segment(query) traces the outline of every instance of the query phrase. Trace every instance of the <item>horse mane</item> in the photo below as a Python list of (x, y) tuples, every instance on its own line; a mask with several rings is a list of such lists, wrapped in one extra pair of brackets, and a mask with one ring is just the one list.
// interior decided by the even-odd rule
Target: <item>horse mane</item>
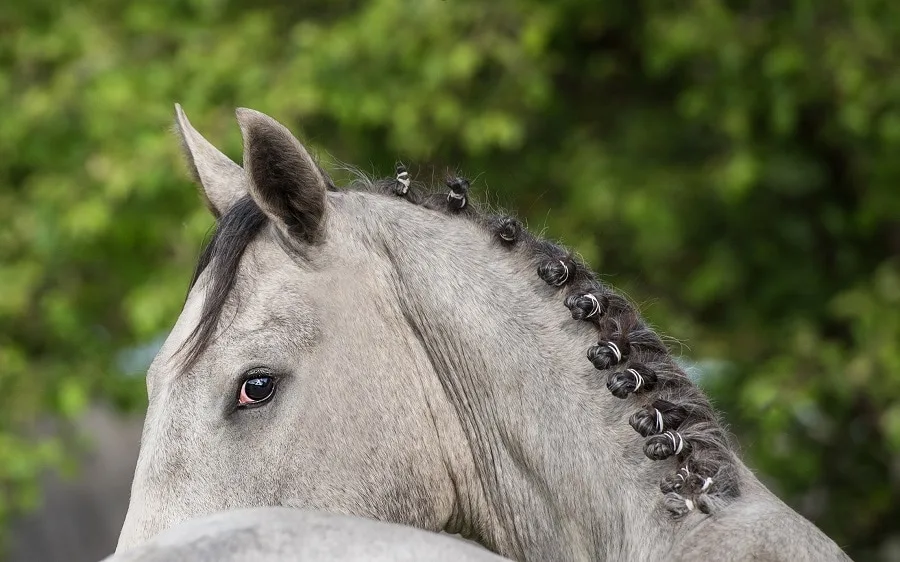
[[(415, 205), (468, 218), (492, 233), (503, 246), (525, 246), (532, 252), (540, 279), (564, 292), (563, 304), (570, 309), (573, 319), (595, 325), (599, 342), (588, 350), (587, 357), (596, 368), (588, 382), (596, 389), (605, 388), (619, 399), (635, 398), (636, 410), (628, 422), (645, 439), (644, 452), (648, 458), (659, 461), (675, 457), (674, 470), (660, 482), (665, 507), (673, 517), (680, 518), (695, 509), (708, 514), (740, 495), (738, 473), (728, 436), (706, 395), (688, 377), (658, 335), (643, 321), (635, 305), (601, 281), (577, 256), (562, 246), (531, 234), (515, 217), (482, 212), (469, 197), (469, 182), (464, 177), (451, 177), (445, 182), (450, 191), (430, 192), (419, 183), (411, 181), (406, 168), (398, 164), (395, 177), (373, 180), (360, 173), (347, 189), (398, 197)], [(223, 310), (236, 281), (240, 261), (245, 249), (269, 221), (249, 196), (244, 196), (218, 219), (198, 261), (190, 285), (192, 289), (205, 269), (211, 268), (200, 319), (180, 351), (185, 351), (183, 367), (189, 369), (213, 340)], [(338, 191), (330, 181), (328, 191)]]
[(203, 304), (199, 321), (177, 352), (183, 353), (181, 367), (185, 370), (189, 370), (212, 342), (223, 311), (237, 279), (237, 274), (242, 256), (249, 245), (267, 223), (268, 219), (263, 212), (248, 195), (244, 195), (219, 217), (213, 227), (212, 232), (204, 246), (189, 284), (188, 293), (193, 289), (202, 273), (210, 268), (206, 297)]

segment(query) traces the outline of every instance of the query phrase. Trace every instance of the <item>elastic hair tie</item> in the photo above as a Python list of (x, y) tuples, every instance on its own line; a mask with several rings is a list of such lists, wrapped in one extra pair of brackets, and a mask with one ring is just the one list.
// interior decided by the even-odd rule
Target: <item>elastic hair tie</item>
[[(654, 408), (656, 416), (657, 429), (657, 433), (661, 433), (664, 428), (664, 423), (662, 414), (659, 409)], [(677, 476), (681, 476), (680, 472)], [(681, 478), (684, 480), (684, 477)]]
[(467, 179), (460, 177), (451, 177), (446, 180), (446, 185), (450, 190), (447, 196), (447, 202), (457, 211), (461, 210), (467, 206), (467, 199), (466, 194), (470, 186), (470, 185)]
[(518, 221), (509, 217), (506, 218), (500, 220), (500, 224), (499, 237), (506, 242), (514, 242), (520, 234), (520, 227)]
[(713, 479), (709, 477), (708, 477), (704, 479), (704, 483), (700, 490), (701, 493), (706, 491), (713, 483)]
[(618, 347), (615, 343), (610, 341), (607, 341), (603, 343), (607, 347), (612, 350), (616, 358), (616, 363), (620, 362), (622, 358), (621, 352)]
[[(625, 371), (631, 373), (635, 380), (635, 387), (633, 392), (637, 392), (641, 387), (643, 385), (644, 381), (643, 377), (633, 368), (630, 368)], [(657, 409), (657, 414), (661, 417), (658, 410)]]
[[(682, 451), (684, 444), (683, 438), (680, 433), (671, 431), (667, 431), (665, 434), (672, 440), (672, 446), (674, 450), (674, 455), (678, 455)], [(675, 439), (677, 435), (677, 440)]]
[(692, 511), (695, 509), (694, 502), (690, 499), (685, 498), (685, 503), (688, 510), (688, 511)]
[(570, 272), (568, 267), (563, 260), (558, 260), (563, 267), (565, 272), (565, 276), (560, 280), (553, 285), (557, 286), (561, 286), (567, 282), (569, 278)]
[(600, 312), (601, 306), (596, 296), (591, 293), (586, 293), (585, 296), (587, 298), (592, 302), (592, 310), (584, 318), (590, 318), (596, 315)]
[(458, 205), (457, 210), (460, 210), (466, 207), (467, 203), (467, 199), (464, 193), (457, 194), (451, 191), (448, 195), (448, 203), (454, 200), (459, 202)]
[(467, 204), (466, 192), (462, 191), (458, 193), (452, 190), (448, 194), (447, 201), (449, 203), (453, 201), (457, 201), (458, 205), (457, 210), (463, 209)]
[(402, 164), (398, 164), (396, 168), (396, 175), (395, 179), (398, 185), (398, 189), (396, 191), (398, 195), (405, 195), (408, 193), (411, 182), (408, 171)]

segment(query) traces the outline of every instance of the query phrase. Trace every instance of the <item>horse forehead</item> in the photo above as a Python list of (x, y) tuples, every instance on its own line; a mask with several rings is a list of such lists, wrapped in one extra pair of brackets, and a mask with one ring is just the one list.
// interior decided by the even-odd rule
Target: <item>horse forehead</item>
[[(220, 320), (220, 329), (223, 324), (229, 333), (217, 334), (216, 340), (229, 341), (265, 331), (273, 332), (284, 331), (305, 333), (310, 330), (307, 326), (288, 321), (284, 315), (285, 305), (289, 302), (296, 304), (301, 296), (296, 287), (296, 268), (291, 267), (291, 259), (270, 245), (254, 241), (246, 250), (233, 287), (224, 307)], [(210, 264), (200, 276), (188, 295), (181, 313), (148, 371), (148, 377), (161, 373), (175, 373), (180, 367), (181, 354), (192, 343), (188, 340), (201, 321), (209, 289), (214, 283), (210, 277), (215, 268)], [(215, 340), (211, 346), (217, 346)]]
[(193, 330), (200, 322), (205, 297), (207, 276), (204, 272), (191, 290), (180, 315), (149, 368), (147, 378), (155, 377), (158, 373), (173, 372), (178, 368), (178, 351), (184, 348)]

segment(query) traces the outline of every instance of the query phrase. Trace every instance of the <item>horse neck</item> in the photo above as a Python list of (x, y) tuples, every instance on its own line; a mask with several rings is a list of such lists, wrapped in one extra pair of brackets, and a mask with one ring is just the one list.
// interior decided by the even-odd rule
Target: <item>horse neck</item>
[[(585, 323), (573, 322), (562, 302), (562, 295), (536, 277), (533, 261), (524, 254), (503, 257), (482, 230), (462, 224), (452, 238), (436, 230), (422, 236), (394, 238), (386, 245), (397, 276), (395, 283), (403, 311), (433, 364), (440, 383), (459, 420), (470, 453), (456, 451), (448, 457), (471, 460), (452, 467), (458, 493), (458, 514), (449, 531), (466, 533), (501, 554), (519, 559), (643, 559), (665, 548), (662, 537), (671, 536), (671, 523), (662, 512), (658, 484), (663, 472), (642, 455), (640, 438), (626, 422), (635, 408), (609, 395), (596, 381), (602, 376), (585, 357), (585, 350), (596, 342), (596, 333)], [(399, 228), (412, 232), (413, 224)]]

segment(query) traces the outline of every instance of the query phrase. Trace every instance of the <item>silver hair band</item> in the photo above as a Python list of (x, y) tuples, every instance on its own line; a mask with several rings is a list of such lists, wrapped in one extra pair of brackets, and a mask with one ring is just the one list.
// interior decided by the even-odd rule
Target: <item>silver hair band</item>
[(604, 342), (604, 344), (612, 350), (616, 358), (616, 363), (620, 362), (622, 358), (621, 352), (616, 344), (610, 341)]
[(465, 192), (457, 193), (452, 190), (448, 193), (447, 201), (449, 202), (452, 200), (460, 201), (459, 207), (458, 209), (462, 210), (467, 204), (467, 200)]
[(591, 293), (587, 293), (583, 295), (591, 301), (593, 306), (591, 312), (588, 313), (585, 318), (590, 318), (596, 315), (600, 312), (601, 307), (599, 301), (596, 296)]
[[(672, 441), (672, 446), (674, 450), (674, 455), (678, 455), (682, 451), (684, 444), (683, 438), (680, 433), (671, 431), (665, 433), (667, 434)], [(675, 439), (677, 435), (677, 440)]]
[(635, 387), (633, 392), (637, 392), (641, 387), (643, 385), (644, 381), (643, 377), (633, 368), (630, 368), (625, 371), (631, 373), (635, 380)]
[(405, 170), (401, 171), (403, 172), (398, 173), (396, 177), (396, 181), (403, 186), (401, 194), (405, 194), (407, 193), (411, 183), (411, 181), (409, 178), (409, 173)]
[(559, 281), (553, 284), (556, 286), (560, 286), (566, 283), (569, 278), (570, 272), (568, 267), (563, 260), (558, 260), (563, 267), (565, 272), (565, 276)]

